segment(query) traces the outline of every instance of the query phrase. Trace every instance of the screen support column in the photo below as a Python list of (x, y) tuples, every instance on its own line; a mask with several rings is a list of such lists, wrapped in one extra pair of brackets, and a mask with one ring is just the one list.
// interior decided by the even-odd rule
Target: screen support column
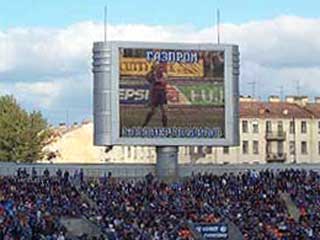
[(157, 146), (156, 149), (156, 176), (160, 179), (171, 181), (175, 180), (178, 176), (178, 153), (179, 149), (178, 146)]

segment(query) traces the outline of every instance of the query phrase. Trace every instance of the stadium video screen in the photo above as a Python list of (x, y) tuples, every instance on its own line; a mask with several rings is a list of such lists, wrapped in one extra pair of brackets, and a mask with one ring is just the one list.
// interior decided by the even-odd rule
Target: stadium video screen
[(225, 98), (224, 93), (225, 55), (223, 51), (184, 49), (154, 49), (132, 48), (119, 48), (119, 72), (120, 130), (119, 137), (136, 138), (203, 138), (207, 139), (214, 138), (225, 138)]

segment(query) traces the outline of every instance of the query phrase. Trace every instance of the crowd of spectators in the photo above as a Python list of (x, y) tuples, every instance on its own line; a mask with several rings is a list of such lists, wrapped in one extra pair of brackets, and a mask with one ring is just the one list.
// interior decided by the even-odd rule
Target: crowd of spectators
[[(278, 171), (266, 170), (258, 172), (254, 171), (249, 171), (242, 173), (230, 173), (217, 176), (212, 174), (197, 174), (174, 183), (166, 183), (158, 180), (150, 174), (143, 179), (135, 181), (131, 180), (115, 179), (110, 175), (97, 179), (85, 179), (81, 170), (77, 181), (71, 181), (68, 172), (58, 171), (55, 176), (50, 176), (49, 172), (44, 171), (44, 176), (38, 177), (35, 170), (29, 175), (24, 171), (19, 171), (17, 176), (11, 177), (0, 177), (0, 239), (42, 239), (65, 240), (65, 230), (59, 222), (62, 216), (77, 217), (85, 216), (99, 226), (108, 235), (110, 240), (153, 240), (194, 239), (195, 231), (189, 227), (194, 223), (219, 223), (227, 219), (232, 222), (238, 228), (245, 239), (295, 240), (306, 239), (314, 240), (320, 238), (320, 175), (314, 171), (296, 170), (290, 169)], [(299, 211), (299, 219), (294, 219), (290, 214), (281, 193), (288, 192)], [(85, 194), (93, 204), (87, 203), (80, 194)]]
[[(97, 217), (99, 224), (115, 233), (117, 239), (178, 239), (176, 226), (183, 222), (217, 223), (227, 218), (237, 226), (245, 239), (320, 239), (319, 216), (319, 199), (320, 179), (318, 173), (295, 170), (276, 171), (266, 170), (260, 172), (250, 171), (238, 174), (231, 173), (218, 176), (210, 174), (195, 175), (173, 184), (168, 184), (149, 177), (142, 181), (115, 181), (111, 180), (84, 182), (82, 188), (98, 204), (99, 212)], [(300, 220), (296, 221), (289, 213), (285, 202), (280, 193), (285, 191), (289, 192), (302, 212)], [(189, 235), (188, 239), (192, 239)]]
[(309, 231), (309, 235), (317, 236), (317, 239), (320, 239), (320, 191), (319, 176), (316, 172), (296, 171), (286, 171), (288, 172), (283, 172), (279, 175), (278, 179), (289, 179), (283, 183), (285, 192), (288, 192), (298, 208), (300, 213), (299, 224)]
[(38, 176), (36, 170), (32, 169), (31, 175), (25, 170), (18, 169), (17, 176), (5, 177), (0, 177), (0, 239), (8, 240), (25, 239), (66, 240), (66, 229), (61, 225), (60, 221), (61, 217), (79, 217), (86, 211), (87, 205), (82, 201), (79, 193), (71, 183), (69, 178), (69, 174), (67, 171), (62, 174), (61, 170), (58, 170), (56, 175), (50, 177), (49, 171), (45, 170), (43, 176)]

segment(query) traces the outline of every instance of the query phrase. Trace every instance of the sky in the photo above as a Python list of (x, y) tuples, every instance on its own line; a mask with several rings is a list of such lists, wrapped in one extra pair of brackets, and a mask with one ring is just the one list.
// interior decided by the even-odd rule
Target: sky
[[(111, 0), (107, 1), (93, 0), (54, 0), (24, 0), (14, 1), (0, 0), (0, 94), (14, 94), (20, 103), (29, 110), (36, 109), (41, 110), (50, 123), (66, 122), (70, 123), (92, 118), (92, 88), (91, 57), (92, 43), (103, 39), (103, 9), (106, 2), (108, 6), (108, 36), (113, 40), (184, 42), (214, 42), (216, 38), (216, 30), (215, 11), (218, 6), (221, 11), (221, 38), (223, 43), (234, 43), (240, 46), (241, 64), (240, 91), (242, 95), (252, 95), (264, 99), (271, 95), (293, 95), (299, 93), (311, 97), (320, 96), (319, 82), (320, 78), (320, 13), (320, 0), (302, 0), (203, 0), (199, 1), (163, 0), (152, 3), (147, 0)], [(249, 83), (255, 81), (255, 92)]]

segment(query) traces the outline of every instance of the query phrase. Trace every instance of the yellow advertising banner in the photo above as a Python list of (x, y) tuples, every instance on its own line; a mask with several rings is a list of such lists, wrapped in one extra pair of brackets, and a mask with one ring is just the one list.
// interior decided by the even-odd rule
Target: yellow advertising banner
[[(125, 76), (146, 76), (149, 71), (151, 70), (153, 62), (149, 62), (143, 58), (129, 58), (121, 57), (120, 60), (120, 75)], [(204, 70), (203, 61), (202, 59), (197, 63), (172, 63), (167, 65), (167, 69), (168, 77), (204, 77)]]

